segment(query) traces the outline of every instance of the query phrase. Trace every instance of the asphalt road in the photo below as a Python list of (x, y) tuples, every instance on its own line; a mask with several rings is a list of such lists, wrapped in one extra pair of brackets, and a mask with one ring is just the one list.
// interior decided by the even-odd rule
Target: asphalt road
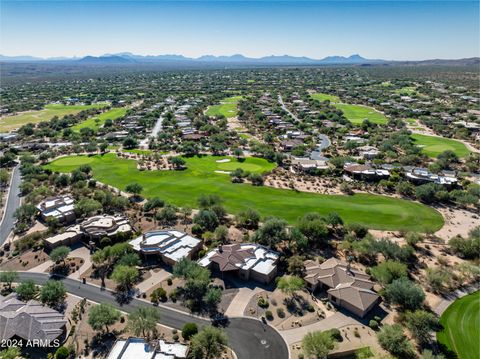
[[(278, 332), (269, 326), (264, 324), (257, 320), (249, 318), (231, 318), (229, 323), (225, 330), (228, 336), (229, 341), (229, 345), (234, 351), (239, 359), (288, 359), (288, 347)], [(96, 286), (88, 284), (83, 284), (79, 281), (68, 278), (63, 278), (64, 285), (68, 292), (98, 303), (109, 303), (126, 312), (130, 312), (139, 306), (144, 305), (152, 305), (140, 300), (134, 299), (127, 304), (121, 305), (115, 300), (114, 293), (109, 290), (103, 290)], [(209, 320), (190, 315), (187, 313), (169, 308), (164, 306), (159, 306), (161, 317), (160, 323), (167, 326), (179, 329), (187, 322), (194, 322), (201, 326), (210, 324)], [(22, 281), (29, 279), (33, 280), (40, 285), (49, 279), (49, 275), (44, 273), (19, 272), (19, 279)]]
[(11, 186), (9, 194), (7, 200), (5, 214), (2, 221), (0, 225), (0, 246), (5, 242), (14, 226), (15, 220), (13, 216), (16, 210), (20, 205), (20, 188), (19, 188), (21, 181), (20, 169), (20, 165), (17, 165), (13, 170), (11, 182)]
[(296, 122), (300, 122), (297, 116), (292, 113), (285, 105), (283, 99), (281, 95), (278, 95), (278, 101), (284, 111), (286, 111)]

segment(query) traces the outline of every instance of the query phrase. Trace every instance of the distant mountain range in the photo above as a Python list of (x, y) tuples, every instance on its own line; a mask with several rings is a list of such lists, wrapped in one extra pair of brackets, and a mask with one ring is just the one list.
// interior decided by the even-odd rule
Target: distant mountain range
[(216, 65), (255, 65), (259, 66), (278, 65), (290, 66), (315, 65), (353, 65), (386, 64), (414, 64), (437, 65), (476, 65), (480, 64), (480, 58), (477, 57), (465, 59), (447, 60), (440, 59), (417, 61), (402, 61), (375, 59), (368, 59), (356, 54), (347, 57), (339, 56), (329, 56), (322, 59), (316, 59), (305, 57), (299, 57), (287, 55), (279, 56), (274, 55), (258, 58), (252, 58), (239, 54), (228, 56), (224, 56), (204, 55), (197, 58), (192, 58), (181, 55), (170, 54), (164, 55), (138, 55), (127, 52), (122, 53), (108, 54), (100, 56), (70, 57), (42, 58), (30, 56), (6, 56), (0, 55), (0, 62), (8, 62), (17, 63), (21, 62), (40, 63), (54, 63), (88, 65), (122, 65), (145, 64), (187, 64), (192, 65), (196, 64), (201, 65), (209, 64)]

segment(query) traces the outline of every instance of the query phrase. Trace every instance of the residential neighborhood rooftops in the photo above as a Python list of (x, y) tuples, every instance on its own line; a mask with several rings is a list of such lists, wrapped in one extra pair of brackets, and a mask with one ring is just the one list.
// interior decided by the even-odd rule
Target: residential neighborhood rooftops
[(99, 238), (107, 236), (113, 236), (122, 233), (127, 233), (132, 231), (132, 228), (127, 218), (122, 215), (97, 215), (89, 218), (83, 221), (80, 226), (83, 232), (88, 236), (95, 238)]
[(69, 195), (57, 196), (59, 197), (48, 198), (38, 204), (36, 208), (40, 211), (42, 218), (46, 219), (51, 217), (56, 218), (61, 221), (72, 219), (75, 217), (74, 208), (74, 199)]
[(207, 255), (198, 262), (202, 265), (207, 266), (213, 262), (218, 264), (220, 271), (226, 271), (242, 269), (247, 270), (251, 269), (262, 274), (268, 274), (276, 269), (276, 262), (279, 258), (279, 254), (260, 245), (254, 244), (234, 244), (230, 245), (224, 245), (207, 253)]
[(168, 258), (175, 262), (185, 257), (190, 257), (191, 253), (201, 244), (201, 240), (200, 240), (185, 233), (173, 230), (160, 230), (158, 231), (150, 231), (135, 239), (129, 242), (135, 250), (145, 254), (156, 253)]
[(364, 316), (379, 300), (379, 296), (372, 290), (374, 284), (368, 275), (355, 269), (351, 268), (349, 264), (333, 257), (320, 264), (310, 260), (305, 262), (306, 273), (304, 278), (311, 289), (315, 290), (318, 286), (326, 288), (329, 298), (333, 298), (336, 303), (345, 307), (360, 316)]
[(107, 359), (182, 359), (187, 357), (188, 351), (188, 346), (180, 343), (169, 343), (163, 340), (158, 340), (158, 342), (152, 345), (146, 342), (141, 338), (129, 338), (125, 340), (117, 340), (107, 357)]
[(39, 301), (31, 300), (26, 303), (22, 301), (18, 300), (15, 293), (11, 293), (7, 297), (0, 295), (0, 339), (2, 340), (11, 338), (17, 336), (26, 340), (38, 339), (41, 340), (53, 340), (59, 337), (64, 331), (64, 327), (67, 323), (62, 314), (50, 308), (43, 305)]

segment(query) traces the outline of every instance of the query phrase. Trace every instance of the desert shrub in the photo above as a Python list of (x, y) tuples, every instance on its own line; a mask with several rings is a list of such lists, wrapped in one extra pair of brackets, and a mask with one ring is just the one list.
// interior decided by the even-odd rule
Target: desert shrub
[(267, 310), (265, 313), (265, 315), (266, 319), (270, 321), (274, 319), (273, 314), (271, 311)]

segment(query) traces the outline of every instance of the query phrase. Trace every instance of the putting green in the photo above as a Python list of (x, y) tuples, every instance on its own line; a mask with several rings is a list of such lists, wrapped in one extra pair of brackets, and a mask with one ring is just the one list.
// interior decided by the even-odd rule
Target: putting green
[(368, 119), (370, 122), (378, 124), (386, 124), (389, 120), (380, 112), (371, 107), (361, 105), (357, 105), (342, 103), (340, 103), (340, 99), (336, 96), (320, 93), (311, 94), (311, 97), (316, 100), (322, 101), (329, 100), (337, 108), (341, 110), (344, 114), (345, 118), (354, 124), (362, 124), (365, 119)]
[(86, 105), (72, 105), (52, 104), (46, 105), (44, 109), (35, 111), (29, 111), (12, 116), (7, 116), (0, 118), (0, 132), (5, 132), (20, 128), (22, 126), (29, 123), (37, 123), (50, 120), (54, 117), (62, 118), (67, 115), (76, 114), (84, 110), (94, 108), (101, 108), (107, 106), (107, 103), (96, 103), (98, 104)]
[(227, 118), (234, 117), (238, 114), (238, 110), (237, 106), (238, 102), (242, 99), (242, 96), (232, 96), (234, 97), (229, 97), (222, 100), (220, 105), (209, 106), (206, 112), (206, 116), (216, 117), (222, 115)]
[(474, 293), (457, 300), (450, 305), (443, 314), (440, 319), (440, 323), (443, 328), (437, 335), (438, 342), (446, 346), (447, 349), (456, 353), (459, 359), (471, 359), (479, 357), (480, 349), (479, 332), (480, 334), (480, 290)]
[[(336, 211), (348, 223), (360, 223), (375, 229), (389, 230), (436, 231), (443, 226), (443, 219), (439, 212), (420, 203), (383, 196), (366, 194), (357, 194), (352, 196), (336, 195), (323, 195), (262, 186), (258, 187), (247, 184), (233, 184), (229, 177), (214, 172), (230, 162), (220, 163), (215, 161), (224, 158), (209, 156), (185, 158), (188, 169), (181, 171), (139, 171), (134, 160), (121, 159), (111, 152), (102, 156), (98, 155), (90, 157), (93, 161), (89, 163), (92, 167), (94, 177), (102, 182), (124, 190), (127, 185), (134, 182), (140, 183), (144, 189), (142, 194), (149, 198), (156, 196), (179, 206), (188, 206), (195, 209), (197, 198), (202, 194), (217, 194), (224, 200), (224, 204), (229, 213), (235, 214), (248, 208), (254, 208), (264, 216), (270, 215), (284, 218), (294, 224), (299, 217), (308, 212), (317, 212), (323, 215)], [(235, 168), (253, 164), (261, 167), (262, 172), (270, 170), (275, 166), (265, 160), (250, 157), (243, 162), (233, 162), (237, 159), (231, 158)], [(52, 170), (62, 172), (72, 171), (71, 163), (65, 157), (60, 163), (56, 160), (45, 166)]]
[(84, 156), (64, 156), (66, 157), (62, 157), (55, 160), (55, 165), (62, 169), (63, 170), (58, 172), (70, 172), (82, 165), (89, 164), (91, 164), (95, 159), (94, 157)]
[(125, 116), (127, 110), (124, 108), (113, 108), (97, 116), (95, 116), (79, 123), (71, 128), (72, 130), (78, 132), (83, 128), (90, 128), (96, 131), (109, 119), (111, 120), (115, 120), (124, 116)]
[(430, 157), (435, 158), (440, 154), (447, 150), (451, 150), (459, 157), (466, 157), (470, 152), (466, 146), (462, 143), (458, 141), (446, 138), (440, 137), (417, 134), (412, 134), (411, 137), (416, 145), (422, 147), (422, 152)]

